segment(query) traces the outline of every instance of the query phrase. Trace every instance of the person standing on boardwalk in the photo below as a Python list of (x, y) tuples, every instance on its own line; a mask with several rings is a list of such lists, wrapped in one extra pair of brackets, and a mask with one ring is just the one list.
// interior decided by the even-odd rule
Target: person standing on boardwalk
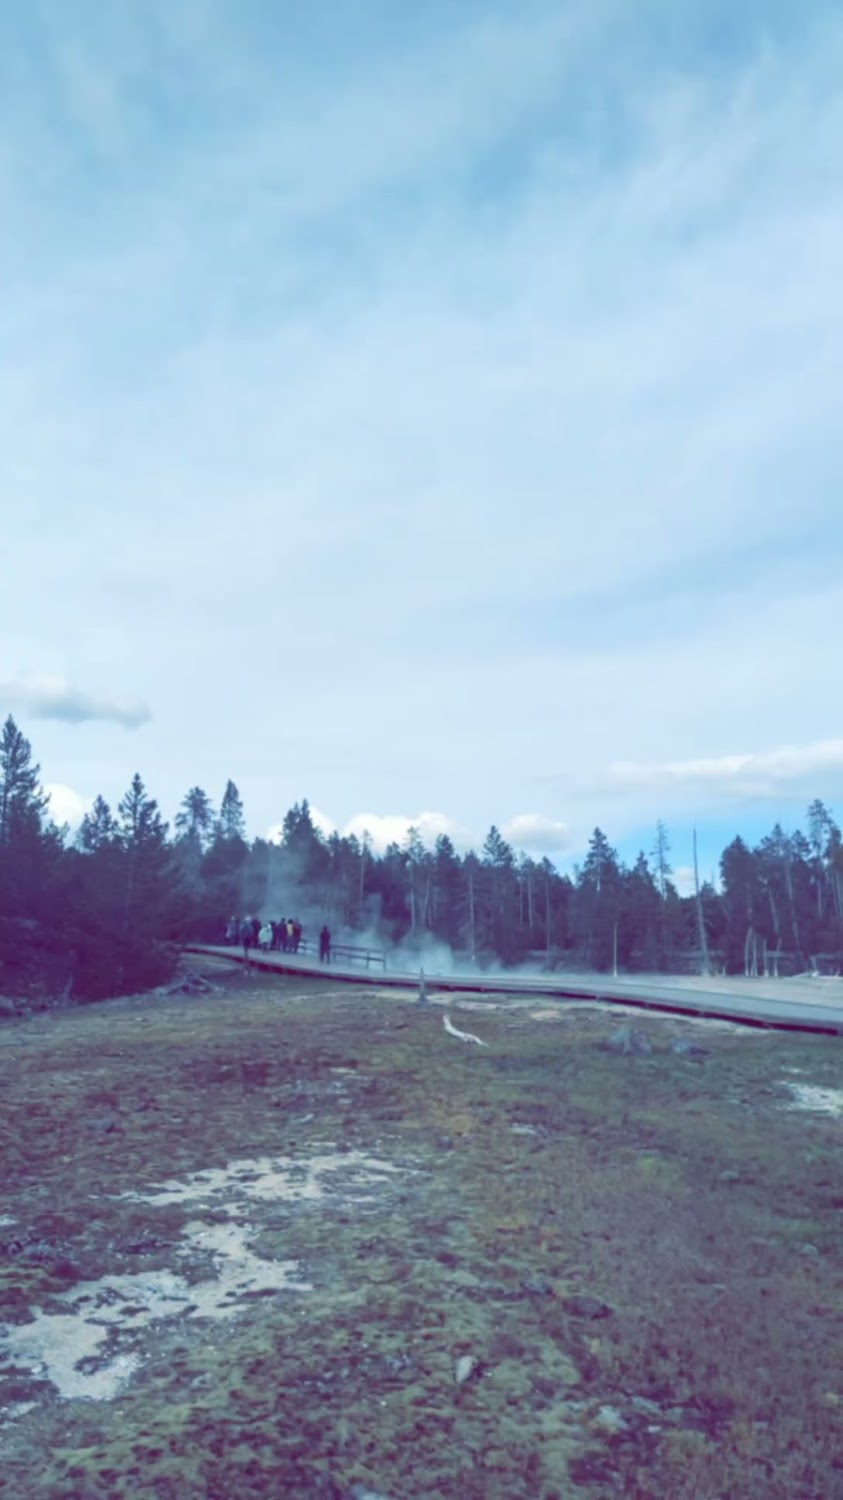
[(320, 961), (326, 963), (330, 963), (331, 955), (331, 935), (327, 925), (323, 925), (319, 935), (319, 951)]

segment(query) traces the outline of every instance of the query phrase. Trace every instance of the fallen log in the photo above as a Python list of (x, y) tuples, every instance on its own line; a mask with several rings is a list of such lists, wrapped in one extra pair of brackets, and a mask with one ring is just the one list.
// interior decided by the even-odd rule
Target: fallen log
[(470, 1033), (464, 1032), (454, 1027), (446, 1013), (443, 1018), (444, 1029), (448, 1034), (464, 1041), (484, 1047), (488, 1044), (475, 1035)]

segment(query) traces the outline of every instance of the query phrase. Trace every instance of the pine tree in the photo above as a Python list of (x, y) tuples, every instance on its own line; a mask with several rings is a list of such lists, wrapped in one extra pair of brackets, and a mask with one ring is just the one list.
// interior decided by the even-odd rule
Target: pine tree
[(594, 830), (583, 865), (578, 872), (574, 916), (578, 940), (588, 964), (598, 969), (616, 968), (621, 898), (621, 873), (616, 852), (610, 845), (604, 832), (599, 827)]
[(215, 822), (212, 806), (207, 794), (200, 786), (194, 786), (185, 794), (175, 819), (175, 827), (179, 837), (196, 841), (202, 851), (207, 847), (213, 835)]
[(496, 826), (492, 824), (483, 846), (478, 893), (482, 927), (493, 950), (508, 963), (522, 956), (526, 948), (526, 934), (521, 931), (518, 920), (519, 906), (519, 886), (513, 849), (502, 836)]
[(730, 972), (738, 972), (742, 966), (746, 975), (757, 975), (759, 962), (759, 942), (765, 940), (766, 903), (762, 900), (761, 872), (758, 858), (749, 848), (743, 839), (738, 836), (724, 850), (720, 863), (724, 905), (727, 913), (726, 948), (726, 963)]
[(661, 901), (666, 902), (668, 881), (672, 871), (668, 858), (670, 850), (670, 842), (667, 828), (662, 820), (658, 820), (656, 826), (656, 842), (651, 852), (655, 868), (655, 881)]
[(93, 853), (115, 842), (117, 835), (117, 823), (111, 812), (109, 804), (98, 794), (90, 812), (85, 814), (77, 838), (77, 845), (84, 853)]
[(821, 923), (825, 915), (827, 900), (830, 894), (833, 900), (833, 884), (829, 877), (830, 857), (834, 848), (840, 844), (840, 831), (833, 818), (821, 800), (815, 799), (807, 810), (809, 839), (813, 857), (814, 881), (817, 905), (817, 917)]
[(217, 837), (228, 840), (233, 839), (245, 840), (245, 820), (242, 800), (234, 782), (230, 778), (226, 784), (216, 828)]
[(41, 834), (42, 815), (48, 803), (39, 783), (40, 767), (32, 762), (31, 745), (18, 728), (10, 714), (5, 722), (0, 740), (0, 846), (10, 846), (23, 838), (37, 837)]
[(433, 859), (432, 920), (434, 932), (452, 947), (458, 947), (460, 926), (459, 919), (461, 900), (461, 866), (450, 837), (442, 833), (436, 840)]
[(167, 829), (161, 818), (156, 801), (149, 796), (139, 774), (135, 773), (128, 789), (118, 806), (117, 830), (120, 840), (126, 850), (162, 849), (166, 839)]
[(136, 773), (118, 807), (117, 840), (123, 854), (122, 909), (121, 931), (125, 939), (132, 932), (137, 934), (160, 935), (160, 926), (170, 892), (165, 877), (168, 865), (167, 828), (160, 815), (156, 801), (149, 796), (140, 775)]

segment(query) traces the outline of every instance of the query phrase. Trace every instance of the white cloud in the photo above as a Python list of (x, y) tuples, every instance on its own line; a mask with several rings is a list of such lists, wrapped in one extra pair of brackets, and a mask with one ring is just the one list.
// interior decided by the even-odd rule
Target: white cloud
[(503, 837), (518, 850), (523, 850), (528, 853), (549, 854), (569, 849), (572, 841), (571, 829), (567, 823), (534, 813), (517, 815), (502, 827)]
[[(685, 897), (695, 895), (695, 880), (693, 866), (682, 866), (675, 867), (671, 878), (679, 895)], [(705, 880), (705, 876), (701, 871), (700, 876), (701, 883)]]
[[(473, 836), (467, 828), (445, 813), (426, 810), (415, 815), (366, 812), (355, 814), (340, 826), (326, 814), (311, 806), (311, 816), (319, 832), (325, 837), (336, 832), (362, 840), (367, 833), (375, 853), (382, 854), (389, 844), (405, 845), (411, 827), (417, 830), (425, 847), (431, 850), (440, 834), (448, 836), (458, 850), (479, 849), (483, 842), (482, 837)], [(541, 854), (557, 852), (571, 848), (572, 834), (568, 824), (537, 814), (520, 814), (501, 827), (502, 836), (518, 850)], [(280, 843), (284, 825), (277, 823), (269, 828), (267, 838)]]
[(76, 831), (92, 805), (91, 799), (87, 799), (71, 787), (60, 783), (49, 783), (43, 787), (49, 801), (49, 815), (58, 827), (68, 824), (72, 832)]
[[(311, 805), (310, 809), (312, 820), (318, 832), (327, 839), (335, 831), (346, 837), (354, 836), (361, 841), (368, 834), (372, 849), (381, 855), (389, 844), (395, 843), (400, 846), (405, 843), (411, 827), (417, 830), (425, 847), (432, 848), (439, 834), (446, 834), (457, 844), (464, 846), (467, 842), (466, 831), (444, 813), (424, 811), (413, 817), (401, 814), (360, 813), (353, 816), (340, 826), (328, 815)], [(273, 823), (267, 831), (267, 838), (273, 842), (280, 842), (283, 835), (283, 823)]]
[(764, 752), (735, 754), (660, 763), (617, 762), (609, 767), (601, 784), (607, 793), (628, 793), (662, 791), (669, 794), (674, 791), (698, 792), (717, 799), (769, 799), (784, 796), (801, 799), (812, 794), (820, 781), (825, 786), (831, 781), (843, 786), (843, 739), (822, 741), (803, 746), (788, 746)]
[(60, 676), (31, 674), (20, 676), (13, 681), (0, 683), (0, 701), (6, 701), (16, 708), (38, 719), (50, 719), (73, 723), (96, 721), (114, 722), (126, 728), (137, 728), (150, 720), (151, 714), (146, 704), (141, 701), (98, 696), (82, 690)]
[(360, 840), (368, 832), (375, 852), (382, 853), (390, 843), (404, 844), (411, 828), (417, 830), (425, 847), (431, 848), (439, 835), (446, 835), (455, 842), (462, 842), (464, 831), (448, 816), (439, 812), (424, 811), (413, 817), (400, 814), (391, 814), (360, 813), (351, 818), (342, 830), (346, 836), (353, 834)]
[[(338, 830), (336, 825), (332, 819), (318, 808), (309, 803), (311, 820), (316, 830), (326, 840)], [(269, 842), (280, 844), (283, 840), (283, 822), (275, 822), (268, 827), (266, 837)]]
[(310, 805), (310, 811), (312, 822), (319, 833), (325, 838), (330, 837), (336, 830), (336, 826), (331, 818), (317, 807)]

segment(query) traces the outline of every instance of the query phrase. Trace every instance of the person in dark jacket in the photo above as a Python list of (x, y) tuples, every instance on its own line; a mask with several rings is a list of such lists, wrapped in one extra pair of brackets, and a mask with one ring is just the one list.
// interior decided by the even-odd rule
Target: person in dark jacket
[(331, 955), (331, 935), (327, 925), (323, 925), (319, 935), (319, 951), (320, 961), (326, 963), (330, 963)]

